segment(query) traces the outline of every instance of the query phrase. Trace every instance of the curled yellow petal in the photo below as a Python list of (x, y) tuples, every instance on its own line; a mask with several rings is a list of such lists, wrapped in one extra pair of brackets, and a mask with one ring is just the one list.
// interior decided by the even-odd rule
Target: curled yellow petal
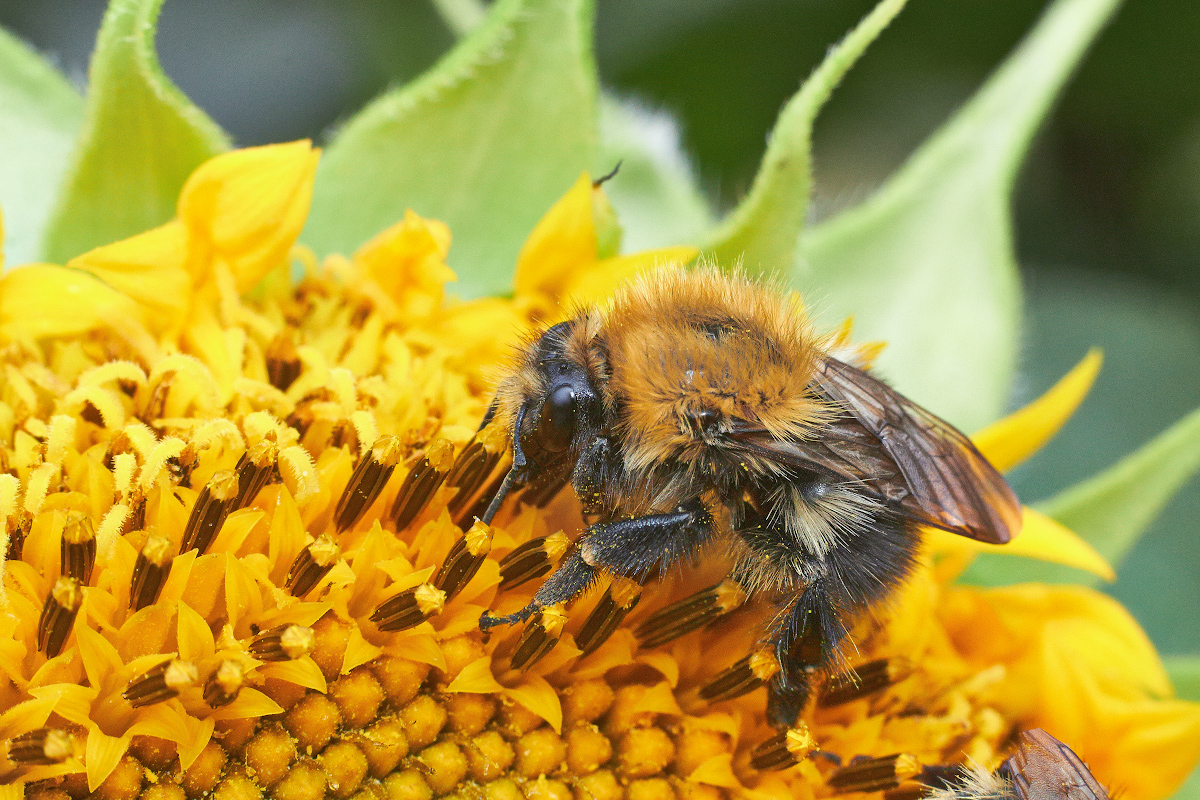
[(568, 282), (580, 265), (596, 261), (598, 253), (592, 201), (592, 180), (585, 172), (561, 199), (554, 204), (538, 223), (523, 245), (518, 257), (514, 280), (514, 288), (518, 296), (549, 295), (556, 298), (562, 295)]
[(398, 304), (397, 312), (408, 317), (427, 315), (441, 306), (444, 284), (456, 280), (456, 275), (445, 263), (451, 240), (449, 227), (439, 221), (425, 219), (408, 209), (404, 219), (379, 234), (360, 248), (352, 260)]
[(295, 242), (305, 221), (311, 201), (312, 186), (319, 154), (306, 139), (296, 142), (243, 149), (218, 156), (200, 166), (191, 176), (183, 188), (178, 207), (178, 216), (192, 237), (190, 257), (194, 278), (206, 278), (213, 257), (223, 260), (236, 279), (238, 289), (243, 292), (252, 287), (284, 259)]
[(192, 279), (186, 269), (187, 253), (187, 232), (179, 222), (173, 221), (162, 226), (118, 242), (93, 249), (69, 261), (67, 267), (90, 273), (137, 302), (155, 322), (165, 326), (177, 322), (177, 315), (187, 310)]
[(617, 288), (639, 274), (661, 266), (686, 264), (699, 256), (699, 249), (689, 246), (673, 246), (605, 259), (575, 270), (573, 279), (565, 286), (564, 297), (575, 303), (595, 303), (602, 302), (612, 295)]
[(978, 432), (972, 438), (974, 443), (996, 468), (1003, 472), (1019, 464), (1043, 446), (1069, 419), (1086, 396), (1097, 375), (1103, 360), (1101, 350), (1093, 349), (1070, 371), (1038, 399)]
[(0, 278), (0, 333), (10, 339), (23, 337), (37, 339), (53, 336), (72, 336), (114, 325), (128, 319), (141, 320), (141, 312), (133, 300), (92, 275), (82, 271), (49, 264), (35, 264), (13, 270)]
[(1003, 545), (988, 544), (933, 528), (927, 531), (927, 542), (937, 552), (967, 552), (1022, 556), (1073, 567), (1092, 573), (1109, 582), (1116, 580), (1116, 574), (1111, 565), (1089, 544), (1072, 531), (1048, 516), (1028, 507), (1024, 507), (1022, 531), (1011, 541)]

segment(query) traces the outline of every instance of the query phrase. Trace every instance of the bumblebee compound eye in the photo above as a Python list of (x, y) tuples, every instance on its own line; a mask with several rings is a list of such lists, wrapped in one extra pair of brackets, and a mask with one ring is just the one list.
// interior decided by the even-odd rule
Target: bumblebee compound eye
[(543, 403), (536, 436), (540, 448), (550, 452), (561, 452), (569, 447), (576, 428), (576, 392), (572, 386), (564, 384), (553, 389)]

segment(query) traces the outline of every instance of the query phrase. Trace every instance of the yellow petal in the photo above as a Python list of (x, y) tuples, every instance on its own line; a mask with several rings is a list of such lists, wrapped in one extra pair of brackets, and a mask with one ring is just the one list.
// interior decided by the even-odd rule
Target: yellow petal
[(637, 275), (661, 266), (672, 264), (680, 265), (689, 263), (699, 255), (699, 249), (689, 246), (674, 246), (602, 260), (576, 269), (564, 292), (564, 298), (576, 303), (595, 303), (607, 299), (622, 285)]
[(1007, 471), (1023, 461), (1043, 446), (1073, 414), (1092, 386), (1103, 360), (1101, 351), (1093, 349), (1078, 364), (1043, 395), (1023, 408), (992, 424), (975, 434), (971, 440), (999, 471)]
[(235, 719), (266, 716), (281, 713), (284, 709), (268, 696), (257, 690), (247, 687), (243, 687), (234, 701), (213, 711), (209, 718), (214, 720)]
[(177, 220), (122, 241), (96, 248), (69, 261), (67, 267), (88, 272), (133, 299), (146, 311), (148, 319), (160, 326), (178, 322), (177, 316), (187, 310), (191, 288), (191, 277), (186, 269), (187, 255), (187, 231)]
[(178, 206), (178, 216), (193, 238), (189, 243), (193, 278), (206, 279), (211, 257), (220, 257), (229, 267), (235, 277), (239, 291), (244, 292), (251, 288), (286, 257), (302, 228), (311, 202), (312, 186), (319, 154), (306, 139), (290, 143), (243, 149), (220, 155), (201, 165), (185, 183)]
[[(456, 274), (444, 263), (450, 244), (450, 232), (448, 226), (439, 221), (425, 219), (408, 209), (404, 219), (379, 234), (360, 248), (354, 255), (354, 262), (369, 275), (395, 300), (399, 303), (404, 295), (414, 292), (436, 298), (440, 306), (443, 285), (456, 279)], [(405, 310), (403, 303), (400, 310), (409, 317), (416, 309)]]
[(85, 759), (89, 791), (94, 792), (115, 768), (128, 748), (131, 737), (127, 735), (120, 737), (106, 735), (96, 727), (92, 727), (89, 731), (85, 751)]
[(517, 295), (531, 297), (544, 294), (554, 298), (560, 297), (576, 271), (582, 266), (597, 261), (597, 245), (592, 202), (592, 181), (585, 172), (559, 201), (555, 203), (535, 227), (521, 249), (515, 269), (514, 288)]
[(90, 685), (98, 690), (104, 687), (105, 680), (123, 667), (118, 651), (107, 639), (88, 624), (87, 615), (82, 613), (77, 616), (74, 627), (76, 642)]
[(0, 714), (0, 737), (9, 738), (38, 728), (45, 724), (58, 698), (52, 697), (36, 697), (16, 704)]
[(545, 720), (557, 733), (561, 733), (562, 723), (562, 710), (559, 695), (545, 679), (537, 675), (528, 675), (522, 685), (504, 690), (507, 695), (533, 713)]
[(265, 665), (259, 670), (263, 676), (290, 682), (300, 686), (324, 693), (327, 688), (326, 680), (320, 669), (309, 655), (298, 659), (271, 663)]
[(13, 270), (0, 278), (0, 333), (9, 338), (26, 337), (73, 336), (130, 319), (141, 321), (141, 311), (133, 300), (87, 273), (50, 264), (35, 264)]
[(186, 603), (180, 602), (178, 606), (177, 633), (177, 645), (180, 658), (189, 661), (195, 661), (205, 657), (213, 652), (215, 647), (215, 641), (209, 625), (204, 618)]
[(1035, 509), (1024, 507), (1022, 531), (1009, 543), (1001, 545), (989, 544), (935, 529), (926, 529), (927, 542), (934, 551), (953, 553), (959, 552), (992, 553), (1027, 557), (1077, 568), (1092, 573), (1110, 582), (1116, 580), (1116, 573), (1104, 558), (1089, 544), (1068, 528)]
[(491, 657), (482, 657), (466, 665), (446, 688), (446, 692), (456, 692), (488, 694), (504, 691), (504, 687), (496, 681), (491, 671)]

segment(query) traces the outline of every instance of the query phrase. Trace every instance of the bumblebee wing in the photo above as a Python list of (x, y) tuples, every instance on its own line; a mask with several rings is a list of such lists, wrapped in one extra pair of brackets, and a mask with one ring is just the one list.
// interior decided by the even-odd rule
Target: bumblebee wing
[(1095, 778), (1086, 765), (1069, 747), (1042, 729), (1033, 729), (1021, 733), (1021, 745), (1018, 751), (1006, 764), (1019, 800), (1109, 800), (1109, 794)]
[(827, 357), (818, 369), (816, 383), (819, 393), (851, 414), (876, 438), (896, 465), (910, 494), (899, 502), (902, 512), (921, 522), (984, 542), (1005, 543), (1021, 528), (1021, 507), (1009, 485), (964, 434), (864, 371)]

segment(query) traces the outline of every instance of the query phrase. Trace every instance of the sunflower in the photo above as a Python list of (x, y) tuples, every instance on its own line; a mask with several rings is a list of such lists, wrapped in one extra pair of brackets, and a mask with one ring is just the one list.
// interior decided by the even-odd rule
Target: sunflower
[[(603, 254), (603, 191), (584, 175), (533, 229), (517, 261), (512, 297), (461, 302), (448, 295), (450, 229), (411, 212), (352, 255), (318, 259), (295, 243), (306, 216), (318, 154), (306, 141), (231, 152), (204, 163), (185, 184), (174, 221), (58, 265), (25, 265), (0, 278), (0, 321), (5, 379), (0, 396), (3, 593), (0, 597), (0, 774), (5, 797), (183, 800), (187, 798), (536, 798), (811, 797), (915, 787), (923, 767), (968, 761), (992, 768), (1010, 753), (1020, 729), (1046, 727), (1083, 754), (1101, 780), (1137, 799), (1161, 797), (1181, 782), (1200, 755), (1200, 706), (1175, 699), (1153, 646), (1120, 604), (1088, 588), (1036, 584), (978, 590), (953, 581), (983, 545), (930, 532), (919, 569), (895, 602), (856, 629), (849, 673), (830, 676), (801, 724), (780, 734), (766, 724), (762, 684), (771, 668), (755, 655), (755, 612), (707, 566), (645, 586), (615, 579), (566, 608), (548, 609), (522, 629), (482, 635), (480, 613), (522, 606), (582, 525), (579, 506), (569, 489), (530, 490), (487, 525), (477, 521), (507, 452), (507, 431), (478, 426), (490, 398), (492, 371), (518, 341), (577, 303), (599, 301), (638, 270), (693, 260), (691, 247), (616, 256)], [(1100, 362), (1093, 354), (1038, 401), (977, 435), (977, 444), (999, 467), (1010, 468), (1051, 437), (1084, 396)], [(1029, 509), (1011, 550), (1112, 576), (1103, 558), (1064, 527)], [(685, 632), (678, 600), (698, 597), (727, 613), (721, 624)]]

